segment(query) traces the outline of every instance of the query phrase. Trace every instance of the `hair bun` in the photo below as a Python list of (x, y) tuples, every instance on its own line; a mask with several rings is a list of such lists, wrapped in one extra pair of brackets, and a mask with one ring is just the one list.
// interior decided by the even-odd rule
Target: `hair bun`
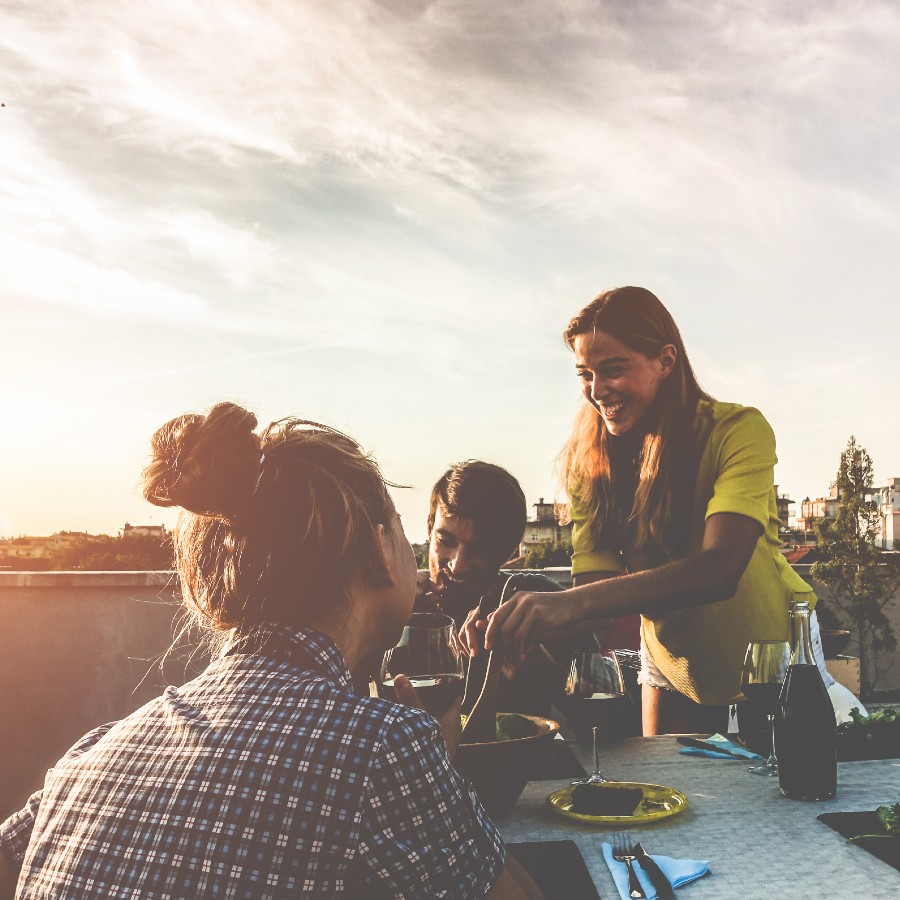
[(151, 440), (152, 460), (143, 472), (143, 492), (146, 499), (155, 505), (166, 507), (179, 506), (198, 514), (231, 519), (241, 511), (252, 493), (259, 475), (260, 457), (260, 440), (255, 431), (257, 420), (254, 414), (233, 403), (223, 402), (213, 407), (207, 415), (187, 414), (173, 419), (158, 429)]

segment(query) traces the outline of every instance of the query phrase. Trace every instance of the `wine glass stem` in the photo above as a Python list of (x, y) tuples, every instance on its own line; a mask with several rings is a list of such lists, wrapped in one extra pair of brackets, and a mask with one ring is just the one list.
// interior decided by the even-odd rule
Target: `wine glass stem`
[(603, 781), (604, 779), (600, 770), (599, 757), (598, 732), (598, 726), (592, 726), (593, 747), (594, 765), (594, 769), (591, 775), (591, 781)]
[(775, 718), (774, 714), (769, 714), (767, 717), (769, 721), (771, 746), (770, 755), (766, 762), (768, 768), (773, 770), (777, 768), (777, 761), (775, 753), (775, 745), (774, 722)]

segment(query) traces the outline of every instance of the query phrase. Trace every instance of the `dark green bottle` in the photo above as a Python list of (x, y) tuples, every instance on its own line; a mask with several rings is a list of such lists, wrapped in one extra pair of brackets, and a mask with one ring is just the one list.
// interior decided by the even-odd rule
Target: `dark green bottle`
[(777, 760), (780, 791), (786, 798), (802, 800), (828, 800), (835, 796), (837, 783), (836, 724), (834, 710), (814, 657), (811, 640), (809, 604), (805, 601), (794, 601), (790, 608), (792, 642), (791, 663), (776, 707), (774, 725), (774, 747)]

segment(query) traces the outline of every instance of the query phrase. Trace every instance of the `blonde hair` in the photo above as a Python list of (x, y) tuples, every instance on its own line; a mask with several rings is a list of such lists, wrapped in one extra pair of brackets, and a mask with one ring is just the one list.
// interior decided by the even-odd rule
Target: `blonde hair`
[(601, 330), (651, 359), (659, 355), (666, 344), (673, 344), (677, 352), (674, 369), (663, 382), (645, 423), (648, 427), (639, 451), (637, 484), (630, 509), (620, 509), (622, 472), (617, 472), (611, 454), (610, 437), (599, 413), (586, 401), (578, 411), (572, 432), (560, 456), (562, 478), (570, 497), (585, 510), (596, 543), (614, 547), (627, 543), (637, 550), (656, 547), (668, 555), (685, 553), (689, 530), (687, 525), (698, 463), (694, 446), (693, 423), (699, 399), (713, 399), (699, 386), (674, 319), (655, 295), (643, 288), (630, 286), (611, 289), (599, 295), (570, 320), (563, 337), (571, 350), (576, 336)]
[(273, 423), (257, 436), (255, 415), (227, 401), (214, 406), (206, 415), (191, 414), (178, 417), (163, 425), (152, 437), (152, 460), (143, 473), (144, 497), (154, 505), (182, 507), (174, 535), (175, 559), (185, 604), (201, 623), (220, 630), (277, 622), (300, 626), (343, 600), (352, 578), (379, 584), (385, 579), (377, 547), (376, 525), (389, 525), (395, 509), (376, 463), (350, 437), (319, 423), (290, 417)]

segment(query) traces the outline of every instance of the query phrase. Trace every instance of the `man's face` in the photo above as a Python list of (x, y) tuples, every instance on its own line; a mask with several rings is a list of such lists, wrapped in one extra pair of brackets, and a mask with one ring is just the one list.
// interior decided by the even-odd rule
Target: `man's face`
[(466, 593), (477, 599), (487, 590), (503, 561), (496, 559), (476, 536), (473, 519), (448, 515), (438, 503), (433, 527), (429, 537), (429, 569), (431, 580), (442, 592), (455, 593)]

